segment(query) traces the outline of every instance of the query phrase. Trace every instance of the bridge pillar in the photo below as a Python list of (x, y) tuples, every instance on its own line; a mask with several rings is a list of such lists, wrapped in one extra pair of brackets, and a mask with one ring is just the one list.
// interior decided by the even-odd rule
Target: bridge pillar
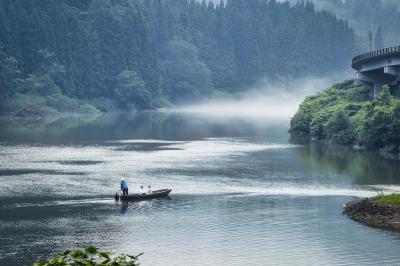
[(372, 98), (376, 97), (373, 95), (375, 94), (374, 83), (372, 82), (365, 81), (360, 79), (359, 80), (357, 76), (356, 83), (358, 85), (366, 86), (372, 88), (369, 93), (369, 97)]
[(384, 69), (384, 73), (392, 75), (398, 77), (400, 77), (400, 66), (385, 66)]
[[(366, 72), (358, 72), (357, 75), (357, 80), (362, 82), (364, 84), (368, 84), (373, 88), (372, 95), (374, 99), (380, 92), (385, 84), (391, 85), (397, 81), (397, 76), (388, 73), (384, 73), (379, 71), (368, 71)], [(388, 71), (396, 71), (398, 70), (388, 69)]]
[(376, 97), (380, 92), (385, 84), (385, 83), (377, 81), (375, 83), (374, 81), (373, 88), (373, 96), (375, 100)]

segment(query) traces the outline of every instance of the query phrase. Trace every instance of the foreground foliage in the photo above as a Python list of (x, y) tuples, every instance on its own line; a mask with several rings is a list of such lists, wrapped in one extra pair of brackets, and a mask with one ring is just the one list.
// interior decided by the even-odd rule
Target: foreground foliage
[(379, 150), (383, 153), (388, 154), (398, 154), (400, 143), (400, 88), (385, 86), (380, 93), (375, 99), (371, 99), (371, 91), (368, 87), (356, 85), (352, 79), (333, 86), (313, 96), (307, 97), (301, 105), (298, 111), (292, 119), (290, 131), (293, 135), (313, 139), (326, 141), (330, 143), (343, 144), (343, 145), (354, 144), (368, 148)]
[(137, 256), (127, 255), (112, 256), (110, 252), (99, 251), (96, 247), (90, 246), (82, 250), (68, 250), (61, 254), (53, 257), (46, 262), (37, 262), (32, 265), (35, 266), (65, 266), (69, 265), (74, 266), (139, 266), (138, 258), (141, 254)]

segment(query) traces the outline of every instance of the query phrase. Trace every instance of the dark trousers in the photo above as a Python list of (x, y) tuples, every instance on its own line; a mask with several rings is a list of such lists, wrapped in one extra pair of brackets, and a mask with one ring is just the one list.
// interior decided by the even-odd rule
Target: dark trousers
[(124, 189), (122, 190), (123, 192), (124, 197), (126, 195), (128, 195), (128, 189)]

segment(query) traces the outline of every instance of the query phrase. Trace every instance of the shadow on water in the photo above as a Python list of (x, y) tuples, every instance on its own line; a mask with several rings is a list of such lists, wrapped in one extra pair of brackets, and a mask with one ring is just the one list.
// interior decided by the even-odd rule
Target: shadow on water
[(50, 162), (54, 162), (58, 163), (62, 165), (91, 165), (100, 164), (104, 162), (105, 161), (101, 161), (83, 160), (65, 160), (61, 161), (47, 161)]
[(168, 147), (172, 144), (170, 143), (141, 143), (137, 142), (139, 143), (111, 143), (110, 146), (114, 146), (112, 150), (119, 151), (131, 151), (150, 152), (168, 150), (172, 151), (173, 150), (177, 151), (178, 150), (183, 150), (180, 148), (176, 148)]
[(55, 175), (74, 175), (79, 176), (87, 174), (85, 172), (71, 171), (62, 171), (47, 169), (0, 169), (0, 176), (15, 176), (31, 174)]

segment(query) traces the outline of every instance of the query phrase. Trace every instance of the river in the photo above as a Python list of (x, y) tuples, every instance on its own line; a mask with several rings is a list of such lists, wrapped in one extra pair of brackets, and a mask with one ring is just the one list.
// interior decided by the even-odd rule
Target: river
[[(354, 222), (341, 215), (342, 204), (357, 198), (376, 195), (376, 189), (389, 193), (400, 189), (399, 162), (382, 159), (375, 154), (354, 151), (343, 147), (292, 143), (287, 132), (289, 125), (287, 120), (266, 121), (261, 118), (222, 118), (198, 115), (161, 112), (113, 115), (95, 118), (69, 117), (48, 123), (0, 122), (0, 265), (27, 265), (68, 248), (92, 245), (118, 253), (143, 254), (140, 258), (142, 265), (228, 265), (400, 265), (400, 234), (372, 228)], [(169, 199), (135, 202), (126, 204), (116, 203), (111, 196), (118, 190), (121, 177), (128, 181), (131, 194), (141, 185), (152, 185), (153, 189), (169, 187), (173, 189)]]

